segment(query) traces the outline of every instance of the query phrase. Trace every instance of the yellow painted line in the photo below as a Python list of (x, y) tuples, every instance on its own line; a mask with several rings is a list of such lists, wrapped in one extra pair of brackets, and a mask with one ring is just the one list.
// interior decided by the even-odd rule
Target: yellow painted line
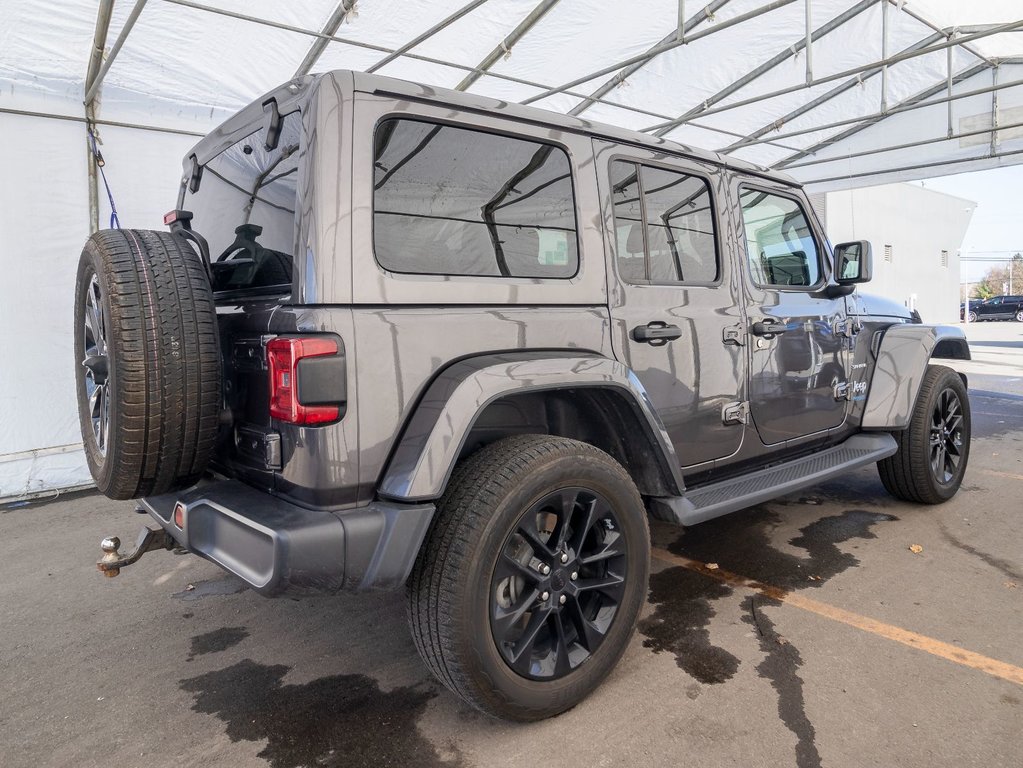
[(1016, 474), (986, 469), (982, 469), (979, 471), (983, 474), (1000, 477), (1018, 480), (1023, 480), (1023, 475)]
[(651, 552), (654, 557), (664, 562), (683, 567), (732, 586), (754, 590), (770, 598), (832, 620), (928, 653), (955, 663), (981, 671), (993, 676), (1023, 686), (1023, 668), (987, 657), (929, 637), (815, 600), (798, 593), (791, 592), (732, 573), (719, 568), (711, 569), (704, 563), (674, 554), (659, 548), (652, 548)]

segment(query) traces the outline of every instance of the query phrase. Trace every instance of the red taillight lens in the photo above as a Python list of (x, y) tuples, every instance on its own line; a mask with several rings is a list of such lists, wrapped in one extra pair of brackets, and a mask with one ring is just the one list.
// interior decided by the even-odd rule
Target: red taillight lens
[(184, 522), (184, 506), (181, 502), (177, 502), (174, 507), (173, 514), (173, 521), (176, 527), (183, 530)]
[(340, 417), (340, 406), (336, 404), (318, 404), (304, 405), (299, 401), (298, 382), (298, 367), (302, 359), (337, 355), (339, 351), (337, 342), (329, 337), (321, 338), (276, 338), (267, 343), (267, 351), (270, 380), (270, 399), (269, 408), (271, 417), (290, 423), (310, 425), (334, 421)]

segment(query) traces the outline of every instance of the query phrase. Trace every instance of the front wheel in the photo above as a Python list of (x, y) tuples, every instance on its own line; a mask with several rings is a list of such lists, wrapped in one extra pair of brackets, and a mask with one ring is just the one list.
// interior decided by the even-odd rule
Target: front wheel
[(904, 431), (894, 433), (899, 448), (893, 456), (878, 462), (879, 476), (889, 493), (903, 500), (932, 504), (944, 502), (954, 496), (961, 485), (968, 461), (971, 435), (971, 416), (968, 395), (962, 379), (954, 370), (943, 366), (928, 365), (909, 425)]
[(485, 447), (458, 466), (441, 501), (409, 582), (408, 611), (413, 638), (427, 666), (447, 687), (475, 707), (491, 715), (519, 721), (539, 720), (570, 709), (599, 685), (624, 653), (644, 600), (649, 568), (649, 538), (645, 511), (637, 489), (621, 465), (593, 446), (561, 437), (530, 435), (508, 438)]

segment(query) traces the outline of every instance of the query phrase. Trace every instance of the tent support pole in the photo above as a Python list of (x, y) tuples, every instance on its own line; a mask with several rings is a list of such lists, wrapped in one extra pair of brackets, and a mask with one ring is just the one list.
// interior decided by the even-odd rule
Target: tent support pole
[[(587, 110), (615, 88), (623, 84), (625, 80), (639, 70), (660, 52), (664, 50), (665, 46), (677, 40), (680, 44), (685, 42), (685, 36), (706, 20), (712, 18), (715, 12), (727, 4), (728, 0), (714, 0), (699, 11), (689, 20), (680, 20), (681, 33), (677, 31), (667, 36), (649, 49), (646, 54), (646, 58), (632, 64), (619, 72), (597, 89), (586, 99), (571, 109), (568, 114), (576, 116)], [(680, 14), (684, 13), (684, 6), (685, 0), (680, 0)]]
[(990, 155), (993, 156), (997, 154), (999, 147), (999, 130), (1001, 126), (999, 124), (999, 93), (998, 88), (999, 70), (999, 66), (992, 67), (992, 93), (991, 128)]
[[(95, 100), (87, 100), (85, 106), (88, 182), (90, 234), (96, 232), (99, 227), (99, 211), (98, 166), (88, 134), (88, 130), (95, 122)], [(114, 0), (101, 0), (98, 9), (93, 41), (85, 79), (86, 85), (90, 85), (96, 78), (102, 63), (112, 14)]]
[[(679, 124), (706, 113), (707, 109), (727, 98), (766, 73), (797, 55), (806, 45), (805, 38), (786, 48), (767, 61), (746, 73), (721, 90), (707, 98), (699, 105), (692, 108), (675, 121), (669, 121), (673, 126), (653, 131), (654, 136), (663, 136)], [(832, 32), (856, 16), (874, 5), (878, 0), (863, 0), (812, 32), (810, 36), (811, 41), (818, 40)]]
[[(886, 60), (889, 55), (888, 49), (889, 31), (889, 4), (888, 0), (883, 0), (881, 9), (882, 13), (882, 39), (881, 43), (882, 59)], [(887, 112), (888, 96), (888, 65), (883, 65), (881, 69), (881, 94), (880, 111), (882, 114)]]
[[(786, 172), (790, 170), (835, 162), (853, 160), (872, 155), (913, 148), (991, 133), (996, 133), (990, 126), (978, 129), (956, 133), (952, 136), (942, 136), (934, 138), (922, 139), (904, 143), (823, 158), (814, 159), (785, 166)], [(1023, 122), (1016, 122), (1001, 127), (1006, 130), (1010, 129), (1023, 128)]]
[[(826, 147), (830, 146), (870, 127), (885, 117), (906, 110), (902, 107), (923, 106), (923, 102), (940, 93), (946, 86), (941, 82), (914, 95), (899, 103), (895, 109), (891, 109), (887, 114), (861, 120), (848, 129), (813, 145), (775, 164), (774, 168), (783, 168)], [(953, 85), (970, 78), (989, 68), (987, 64), (982, 62), (974, 65), (961, 72), (953, 78)], [(926, 107), (943, 103), (950, 103), (955, 98), (946, 96), (926, 103)], [(967, 94), (959, 94), (958, 99), (963, 97)]]
[[(947, 95), (951, 97), (953, 95), (953, 75), (952, 66), (953, 50), (951, 46), (946, 49), (946, 55)], [(954, 133), (953, 122), (953, 103), (951, 98), (947, 102), (947, 135), (950, 139)], [(955, 37), (954, 30), (949, 36), (949, 41), (953, 41)]]
[[(881, 66), (893, 64), (948, 49), (966, 42), (1023, 28), (1023, 19), (1004, 24), (994, 25), (986, 25), (981, 29), (958, 39), (918, 48), (898, 54), (887, 59), (873, 62), (816, 79), (812, 83), (791, 86), (749, 98), (740, 100), (718, 107), (700, 111), (699, 116), (705, 117), (803, 90), (808, 87), (815, 86), (858, 75), (872, 70), (879, 71)], [(670, 122), (646, 127), (643, 131), (652, 132), (672, 129), (689, 120), (685, 118), (679, 118)]]
[(102, 67), (90, 83), (87, 83), (85, 102), (87, 106), (93, 101), (105, 77), (120, 51), (148, 0), (137, 0)]
[(695, 41), (758, 17), (789, 4), (797, 0), (774, 0), (761, 7), (720, 22), (715, 26), (697, 33), (686, 39), (683, 43), (673, 39), (658, 48), (651, 49), (646, 53), (634, 56), (585, 75), (563, 85), (548, 89), (541, 93), (523, 100), (520, 104), (527, 105), (552, 95), (566, 91), (596, 78), (610, 74), (639, 62), (645, 62), (656, 56), (685, 44), (687, 45)]
[(372, 73), (377, 71), (421, 43), (449, 26), (456, 21), (474, 10), (488, 0), (472, 0), (468, 4), (457, 10), (439, 22), (411, 40), (368, 68), (366, 73)]
[(948, 166), (953, 166), (958, 164), (1011, 157), (1023, 155), (1023, 150), (1014, 150), (997, 154), (993, 156), (983, 155), (975, 157), (952, 159), (912, 165), (831, 177), (806, 181), (805, 184), (810, 187), (814, 185), (859, 178), (881, 176), (888, 174), (923, 170)]
[[(850, 118), (821, 125), (779, 133), (770, 138), (750, 138), (735, 146), (750, 146), (769, 143), (811, 133), (841, 127), (875, 122), (888, 116), (944, 104), (948, 98), (944, 96), (942, 98), (920, 103), (908, 103), (913, 99), (908, 99), (884, 113), (878, 113)], [(990, 93), (997, 88), (990, 86), (979, 89), (961, 92), (954, 95), (952, 100), (957, 100)], [(956, 81), (960, 82), (989, 68), (984, 63), (973, 66), (956, 76)], [(1001, 90), (1023, 86), (1023, 79), (999, 83), (997, 90)], [(945, 84), (941, 83), (933, 93), (945, 89)], [(716, 151), (723, 152), (730, 151), (729, 147)]]
[(455, 86), (455, 90), (464, 91), (470, 87), (504, 56), (509, 54), (513, 46), (557, 4), (560, 0), (541, 0), (525, 18), (467, 75)]
[(806, 52), (806, 83), (809, 84), (813, 82), (812, 56), (812, 23), (811, 0), (805, 0), (804, 8), (805, 24), (805, 38), (804, 45)]
[(348, 16), (355, 4), (356, 0), (341, 0), (323, 26), (321, 34), (313, 43), (295, 72), (293, 78), (300, 78), (310, 73), (329, 43), (331, 37), (335, 35), (340, 27)]

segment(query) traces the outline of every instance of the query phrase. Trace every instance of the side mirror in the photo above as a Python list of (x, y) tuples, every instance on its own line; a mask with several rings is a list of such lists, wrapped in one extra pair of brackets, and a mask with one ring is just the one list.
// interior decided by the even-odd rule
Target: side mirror
[(872, 250), (869, 241), (853, 241), (836, 245), (834, 249), (835, 271), (835, 279), (838, 284), (843, 286), (869, 282), (872, 277)]

